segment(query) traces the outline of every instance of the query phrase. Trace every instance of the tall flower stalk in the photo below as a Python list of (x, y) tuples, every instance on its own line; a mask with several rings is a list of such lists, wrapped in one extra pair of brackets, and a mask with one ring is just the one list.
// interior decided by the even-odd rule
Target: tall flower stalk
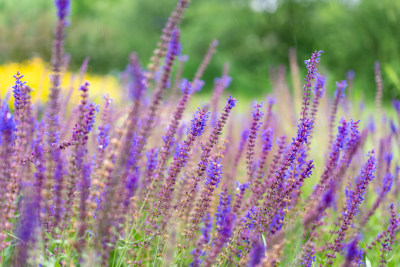
[(150, 216), (147, 220), (150, 225), (154, 226), (155, 220), (157, 218), (165, 215), (170, 207), (171, 196), (174, 189), (177, 177), (186, 161), (192, 148), (195, 139), (203, 133), (206, 122), (208, 118), (208, 113), (205, 109), (201, 110), (199, 109), (196, 113), (188, 130), (188, 134), (183, 146), (180, 150), (178, 155), (174, 158), (173, 163), (169, 169), (167, 178), (165, 184), (161, 188), (158, 195), (159, 195), (155, 203)]
[(253, 118), (250, 127), (250, 133), (248, 139), (248, 144), (246, 153), (247, 175), (250, 182), (252, 183), (255, 169), (253, 158), (255, 152), (254, 150), (258, 131), (261, 125), (260, 121), (263, 115), (264, 115), (261, 111), (262, 104), (259, 104), (255, 103), (254, 105)]
[(344, 91), (347, 86), (347, 84), (345, 80), (341, 81), (336, 83), (337, 88), (335, 92), (335, 96), (334, 101), (332, 107), (331, 113), (329, 119), (329, 134), (330, 132), (329, 139), (329, 147), (333, 146), (332, 145), (333, 139), (333, 131), (336, 119), (338, 106), (339, 105), (339, 101), (344, 98)]
[(198, 202), (194, 210), (194, 213), (189, 221), (189, 225), (185, 233), (186, 241), (185, 239), (185, 244), (188, 244), (194, 237), (196, 232), (199, 228), (199, 224), (206, 213), (208, 211), (213, 194), (217, 187), (220, 182), (222, 173), (220, 159), (214, 159), (209, 162), (208, 172), (208, 176), (205, 183), (205, 186), (202, 191), (200, 198), (201, 201)]
[(203, 176), (206, 170), (209, 159), (211, 155), (211, 151), (218, 141), (219, 137), (231, 111), (235, 107), (237, 100), (229, 96), (226, 102), (226, 104), (218, 120), (217, 124), (213, 127), (210, 135), (206, 143), (202, 147), (202, 151), (199, 162), (196, 169), (194, 174), (192, 177), (192, 183), (189, 188), (185, 193), (186, 197), (181, 203), (179, 210), (179, 215), (183, 217), (183, 213), (188, 205), (192, 199), (195, 192), (196, 192), (197, 186), (200, 180)]
[(326, 255), (328, 265), (333, 265), (333, 259), (336, 258), (335, 253), (339, 252), (343, 241), (354, 217), (359, 211), (359, 207), (361, 203), (364, 199), (365, 192), (370, 181), (374, 178), (374, 174), (376, 167), (376, 161), (374, 151), (369, 153), (369, 157), (366, 163), (361, 171), (360, 176), (357, 180), (356, 184), (354, 188), (348, 192), (347, 203), (347, 207), (345, 212), (338, 232), (334, 242), (329, 245), (330, 251)]
[(159, 183), (163, 182), (164, 172), (166, 163), (170, 156), (172, 151), (172, 147), (175, 143), (175, 136), (180, 122), (187, 105), (189, 97), (192, 92), (193, 88), (191, 83), (183, 79), (181, 87), (182, 91), (182, 95), (177, 104), (177, 106), (173, 116), (173, 118), (168, 127), (165, 135), (163, 138), (164, 143), (160, 151), (160, 159), (157, 164), (152, 180), (147, 189), (145, 201), (147, 201), (147, 199), (152, 193), (152, 196), (159, 187)]

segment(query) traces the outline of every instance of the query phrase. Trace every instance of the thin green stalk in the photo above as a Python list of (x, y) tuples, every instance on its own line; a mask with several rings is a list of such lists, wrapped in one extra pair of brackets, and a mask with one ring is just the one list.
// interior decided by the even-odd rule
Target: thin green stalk
[(159, 246), (160, 237), (158, 235), (157, 245), (155, 253), (154, 261), (153, 262), (153, 266), (156, 266), (157, 254), (157, 253)]

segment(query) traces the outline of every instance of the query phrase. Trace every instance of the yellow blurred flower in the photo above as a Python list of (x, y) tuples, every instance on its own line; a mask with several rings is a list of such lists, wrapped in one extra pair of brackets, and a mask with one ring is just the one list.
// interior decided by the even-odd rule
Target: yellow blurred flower
[[(12, 87), (15, 81), (14, 76), (18, 71), (24, 76), (22, 80), (27, 82), (25, 83), (32, 88), (32, 103), (39, 101), (43, 102), (47, 101), (50, 91), (50, 81), (49, 76), (51, 73), (51, 67), (40, 58), (36, 57), (20, 63), (11, 62), (0, 66), (0, 97), (3, 99), (7, 92), (12, 91)], [(120, 86), (118, 81), (115, 77), (108, 75), (103, 76), (90, 74), (85, 74), (84, 80), (90, 82), (89, 96), (99, 104), (103, 95), (107, 93), (118, 102), (119, 102), (121, 95)], [(67, 95), (71, 89), (72, 91), (71, 102), (76, 103), (79, 101), (79, 88), (80, 82), (79, 73), (65, 72), (62, 76), (61, 82), (62, 94)], [(10, 102), (14, 102), (11, 98)]]

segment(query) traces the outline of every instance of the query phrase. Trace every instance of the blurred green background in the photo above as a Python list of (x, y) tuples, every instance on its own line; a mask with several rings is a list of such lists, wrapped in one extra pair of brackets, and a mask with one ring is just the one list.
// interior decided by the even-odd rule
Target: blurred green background
[[(193, 0), (180, 26), (182, 36), (183, 54), (189, 54), (189, 60), (185, 67), (184, 76), (191, 79), (210, 42), (214, 39), (219, 39), (218, 51), (205, 74), (206, 82), (211, 83), (214, 78), (220, 76), (225, 62), (230, 62), (230, 76), (234, 77), (230, 89), (235, 95), (255, 97), (271, 90), (268, 68), (282, 64), (289, 70), (288, 57), (290, 47), (296, 47), (302, 78), (305, 73), (304, 60), (308, 58), (314, 50), (324, 50), (321, 63), (321, 71), (328, 76), (329, 91), (334, 91), (335, 81), (344, 79), (346, 72), (351, 69), (355, 71), (355, 86), (351, 96), (365, 97), (372, 100), (375, 96), (374, 61), (378, 60), (381, 64), (384, 86), (384, 99), (389, 100), (400, 95), (400, 1), (388, 0), (208, 0)], [(70, 23), (67, 32), (66, 51), (71, 54), (71, 67), (76, 70), (87, 55), (91, 58), (89, 71), (97, 73), (106, 73), (117, 74), (125, 68), (130, 51), (138, 51), (142, 64), (147, 64), (165, 23), (177, 0), (72, 0)], [(51, 50), (55, 18), (55, 9), (51, 0), (0, 0), (0, 63), (24, 60), (38, 55), (49, 62)], [(210, 90), (210, 85), (205, 91)]]

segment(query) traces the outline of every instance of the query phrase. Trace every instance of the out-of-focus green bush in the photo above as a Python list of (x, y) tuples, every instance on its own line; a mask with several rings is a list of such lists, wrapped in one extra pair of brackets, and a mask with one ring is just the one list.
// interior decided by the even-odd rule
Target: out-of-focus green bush
[[(375, 95), (374, 69), (374, 60), (381, 62), (384, 81), (384, 97), (388, 99), (400, 95), (400, 51), (398, 47), (400, 40), (400, 2), (389, 0), (328, 0), (324, 1), (314, 0), (193, 0), (181, 25), (182, 35), (183, 53), (190, 55), (183, 75), (190, 77), (197, 67), (210, 43), (214, 38), (219, 40), (218, 52), (204, 76), (209, 85), (213, 78), (221, 73), (224, 62), (230, 62), (230, 75), (234, 77), (231, 90), (237, 93), (242, 92), (250, 96), (256, 96), (260, 91), (271, 90), (268, 74), (269, 67), (281, 64), (288, 65), (288, 51), (290, 47), (296, 47), (301, 70), (303, 70), (302, 61), (315, 49), (323, 49), (322, 69), (328, 74), (330, 91), (334, 91), (334, 82), (345, 78), (345, 73), (351, 69), (355, 70), (356, 76), (354, 94), (371, 98)], [(72, 12), (66, 45), (67, 52), (71, 54), (72, 68), (77, 68), (86, 56), (91, 57), (90, 70), (101, 73), (121, 71), (127, 63), (128, 54), (132, 51), (138, 51), (142, 62), (146, 64), (155, 46), (165, 22), (175, 4), (176, 0), (104, 0), (100, 1), (84, 0), (74, 0), (72, 4)], [(52, 0), (21, 0), (17, 3), (13, 0), (0, 0), (0, 62), (25, 59), (37, 54), (48, 60), (50, 58), (52, 34), (55, 19)]]

